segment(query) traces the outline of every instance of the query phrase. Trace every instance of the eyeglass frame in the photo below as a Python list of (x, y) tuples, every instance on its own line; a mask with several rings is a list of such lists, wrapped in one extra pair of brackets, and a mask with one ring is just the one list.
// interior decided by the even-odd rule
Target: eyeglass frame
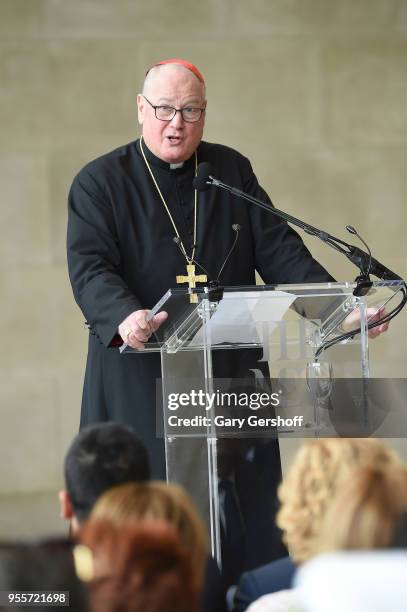
[[(172, 121), (178, 112), (180, 113), (183, 120), (187, 123), (196, 123), (202, 118), (202, 114), (206, 111), (206, 107), (201, 108), (199, 107), (186, 107), (179, 109), (175, 108), (170, 105), (154, 105), (142, 94), (143, 98), (144, 98), (154, 110), (155, 115), (155, 119), (166, 122)], [(182, 112), (188, 108), (201, 111), (199, 118), (193, 121), (187, 119), (186, 120)], [(157, 108), (171, 108), (174, 112), (173, 116), (168, 119), (162, 119), (157, 116)]]

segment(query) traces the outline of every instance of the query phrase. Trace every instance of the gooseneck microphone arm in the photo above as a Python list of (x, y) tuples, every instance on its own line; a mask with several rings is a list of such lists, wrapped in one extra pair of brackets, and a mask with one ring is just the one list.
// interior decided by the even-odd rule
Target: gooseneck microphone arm
[(196, 178), (194, 180), (194, 187), (199, 191), (203, 191), (212, 186), (222, 189), (259, 207), (265, 210), (295, 226), (299, 227), (307, 233), (316, 237), (344, 255), (359, 268), (363, 277), (370, 273), (383, 280), (404, 280), (400, 276), (386, 267), (363, 250), (340, 239), (303, 221), (260, 200), (236, 188), (226, 184), (215, 178), (208, 171), (210, 166), (205, 162), (199, 165), (203, 167), (201, 173), (199, 167)]

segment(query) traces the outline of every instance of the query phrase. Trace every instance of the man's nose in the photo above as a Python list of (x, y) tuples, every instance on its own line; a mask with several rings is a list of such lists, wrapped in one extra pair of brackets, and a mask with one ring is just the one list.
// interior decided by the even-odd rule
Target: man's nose
[(179, 110), (178, 109), (173, 118), (170, 122), (173, 126), (178, 127), (182, 127), (184, 124), (184, 122), (181, 111)]

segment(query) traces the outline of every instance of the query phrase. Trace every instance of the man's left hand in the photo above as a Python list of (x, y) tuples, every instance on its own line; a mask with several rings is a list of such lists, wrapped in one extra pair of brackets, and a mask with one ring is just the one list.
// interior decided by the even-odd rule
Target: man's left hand
[[(350, 313), (342, 324), (342, 327), (345, 332), (347, 332), (360, 327), (360, 313), (359, 309), (356, 309)], [(378, 310), (373, 307), (366, 309), (366, 315), (369, 323), (375, 322), (382, 318), (386, 315), (386, 311), (384, 307), (383, 307)], [(368, 334), (370, 338), (375, 338), (387, 330), (389, 326), (389, 322), (377, 326), (369, 330)]]

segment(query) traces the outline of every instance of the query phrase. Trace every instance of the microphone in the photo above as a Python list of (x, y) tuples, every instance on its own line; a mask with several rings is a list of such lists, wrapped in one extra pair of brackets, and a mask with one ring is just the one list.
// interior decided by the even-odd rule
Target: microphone
[(371, 251), (368, 245), (363, 238), (362, 238), (354, 227), (350, 225), (346, 225), (346, 230), (351, 234), (356, 236), (363, 244), (366, 248), (368, 252), (369, 258), (367, 271), (365, 273), (365, 277), (369, 278), (372, 266), (372, 256)]
[(216, 281), (218, 283), (224, 268), (236, 246), (239, 237), (239, 233), (242, 227), (238, 224), (233, 224), (232, 227), (233, 230), (236, 234), (234, 241), (227, 255), (225, 260), (222, 265), (218, 273)]
[(366, 257), (361, 259), (359, 266), (361, 273), (355, 280), (357, 285), (353, 292), (353, 295), (358, 296), (362, 296), (367, 295), (371, 288), (373, 284), (370, 278), (370, 274), (372, 266), (372, 256), (371, 251), (368, 245), (353, 226), (347, 224), (346, 230), (351, 234), (356, 236), (362, 243), (366, 248), (368, 252), (368, 260)]
[(203, 162), (198, 165), (196, 177), (193, 180), (193, 185), (194, 189), (200, 192), (208, 190), (212, 182), (212, 178), (211, 175), (212, 171), (212, 167), (210, 163), (206, 162)]

